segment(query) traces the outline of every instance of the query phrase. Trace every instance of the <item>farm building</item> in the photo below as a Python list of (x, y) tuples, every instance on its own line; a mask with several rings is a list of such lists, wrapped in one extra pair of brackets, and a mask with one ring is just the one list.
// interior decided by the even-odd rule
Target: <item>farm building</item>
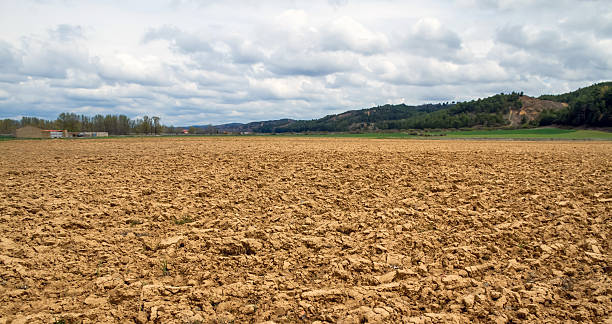
[(107, 137), (109, 136), (108, 132), (68, 132), (67, 137)]
[(21, 138), (58, 138), (67, 137), (67, 130), (44, 130), (40, 128), (32, 126), (25, 126), (16, 130), (16, 137)]
[(108, 132), (69, 132), (65, 130), (44, 130), (40, 128), (32, 126), (26, 126), (16, 130), (16, 137), (21, 138), (58, 138), (81, 137), (107, 137), (109, 136)]

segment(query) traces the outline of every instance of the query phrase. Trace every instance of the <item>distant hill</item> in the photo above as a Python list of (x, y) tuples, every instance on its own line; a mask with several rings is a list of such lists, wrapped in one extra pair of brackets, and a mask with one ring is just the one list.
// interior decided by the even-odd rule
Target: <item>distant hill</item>
[(290, 119), (282, 119), (278, 120), (262, 121), (246, 123), (232, 123), (228, 124), (216, 125), (215, 128), (220, 132), (234, 132), (232, 133), (249, 132), (272, 133), (276, 128), (291, 125), (297, 121)]
[[(417, 106), (409, 106), (402, 104), (398, 105), (386, 105), (365, 109), (348, 111), (340, 114), (329, 115), (319, 119), (304, 121), (296, 121), (293, 123), (277, 127), (271, 130), (277, 132), (298, 132), (313, 131), (342, 132), (360, 130), (372, 130), (380, 128), (377, 124), (385, 121), (398, 120), (431, 113), (445, 108), (449, 104), (429, 104)], [(264, 129), (258, 129), (255, 131), (264, 131)]]
[[(221, 132), (253, 132), (262, 133), (285, 132), (324, 131), (348, 131), (362, 129), (375, 129), (375, 123), (387, 120), (396, 120), (424, 113), (432, 112), (443, 108), (450, 104), (429, 104), (418, 106), (409, 106), (401, 104), (399, 105), (387, 105), (365, 109), (348, 111), (340, 114), (329, 115), (319, 119), (309, 120), (299, 120), (285, 119), (254, 122), (241, 124), (237, 123), (223, 124), (214, 126)], [(209, 126), (195, 126), (203, 128)]]
[(426, 104), (417, 106), (399, 105), (387, 105), (357, 110), (352, 110), (311, 120), (298, 120), (286, 119), (254, 122), (243, 124), (237, 123), (218, 125), (214, 127), (221, 132), (245, 132), (268, 133), (301, 132), (340, 132), (386, 130), (485, 127), (511, 127), (548, 125), (553, 124), (579, 126), (599, 126), (608, 127), (612, 126), (612, 82), (604, 82), (568, 93), (557, 95), (544, 95), (537, 98), (526, 96), (522, 93), (499, 94), (489, 97), (465, 102), (453, 103)]
[[(318, 132), (322, 131), (335, 132), (401, 129), (453, 128), (470, 127), (481, 125), (490, 127), (506, 125), (510, 123), (507, 116), (513, 108), (518, 110), (521, 106), (520, 95), (516, 92), (511, 94), (500, 94), (488, 98), (459, 103), (426, 104), (417, 106), (397, 105), (387, 105), (365, 109), (348, 111), (340, 114), (329, 115), (319, 119), (304, 121), (298, 121), (271, 129), (265, 129), (265, 132)], [(255, 132), (264, 132), (264, 129), (254, 129)]]

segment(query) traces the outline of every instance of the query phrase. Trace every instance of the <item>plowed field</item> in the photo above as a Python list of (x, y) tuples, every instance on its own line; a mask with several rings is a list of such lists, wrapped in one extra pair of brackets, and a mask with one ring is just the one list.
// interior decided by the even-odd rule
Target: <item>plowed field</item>
[(612, 142), (530, 142), (432, 141), (243, 137), (217, 138), (134, 138), (130, 139), (11, 141), (0, 144), (0, 323), (105, 323), (123, 322), (152, 323), (335, 322), (405, 322), (409, 323), (543, 321), (612, 322)]

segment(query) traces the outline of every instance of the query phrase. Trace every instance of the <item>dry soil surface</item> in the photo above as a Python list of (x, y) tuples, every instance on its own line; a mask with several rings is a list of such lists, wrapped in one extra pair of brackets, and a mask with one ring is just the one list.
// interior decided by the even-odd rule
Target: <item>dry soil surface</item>
[(612, 226), (612, 142), (519, 142), (433, 141), (239, 137), (217, 138), (137, 138), (129, 139), (12, 141), (0, 143), (0, 323), (91, 323), (134, 322), (139, 323), (358, 322), (436, 323), (441, 322), (612, 322), (611, 242)]

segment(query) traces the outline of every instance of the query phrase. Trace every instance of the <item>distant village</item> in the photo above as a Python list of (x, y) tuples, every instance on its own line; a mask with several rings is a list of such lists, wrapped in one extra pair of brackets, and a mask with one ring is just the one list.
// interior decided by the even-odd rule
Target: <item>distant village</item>
[(51, 130), (43, 129), (33, 126), (26, 126), (17, 129), (15, 135), (18, 138), (65, 138), (88, 137), (107, 137), (109, 136), (108, 132), (70, 132), (66, 130)]
[[(15, 130), (13, 134), (15, 138), (77, 138), (108, 137), (110, 132), (102, 131), (81, 131), (75, 132), (66, 130), (50, 129), (45, 129), (38, 127), (28, 125)], [(188, 129), (184, 129), (173, 127), (174, 128), (169, 128), (162, 134), (154, 134), (157, 135), (187, 135), (216, 134), (236, 134), (247, 135), (252, 133), (250, 132), (239, 132), (235, 133), (229, 132), (220, 132), (215, 130), (214, 132), (207, 128), (204, 129), (200, 128), (191, 127)]]

